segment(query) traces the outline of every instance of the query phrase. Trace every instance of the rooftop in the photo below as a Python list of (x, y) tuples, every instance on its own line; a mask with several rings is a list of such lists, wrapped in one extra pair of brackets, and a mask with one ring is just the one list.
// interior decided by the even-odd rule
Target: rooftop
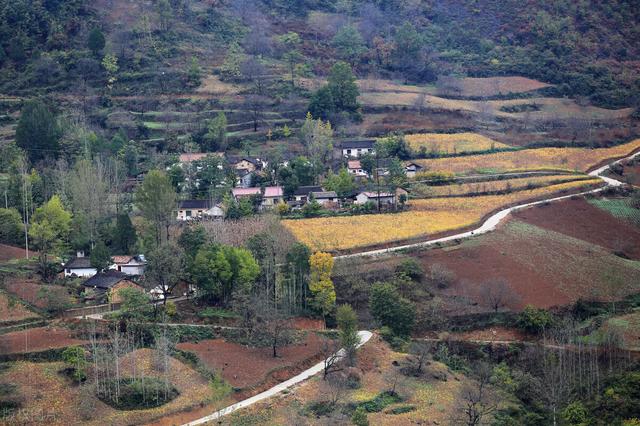
[(368, 140), (363, 140), (343, 141), (341, 144), (342, 149), (365, 148), (373, 148), (375, 145), (375, 140), (373, 139), (366, 139)]
[[(363, 194), (369, 198), (378, 198), (378, 194), (377, 192), (365, 191), (360, 194)], [(379, 197), (392, 197), (395, 195), (394, 194), (386, 192), (380, 192)]]
[(358, 160), (352, 160), (348, 161), (348, 169), (362, 169), (361, 162)]
[(111, 270), (103, 273), (99, 273), (88, 279), (83, 283), (83, 286), (88, 287), (102, 289), (109, 289), (124, 280), (131, 279), (128, 275), (118, 271)]
[(334, 191), (323, 191), (319, 192), (315, 192), (309, 193), (316, 199), (324, 199), (337, 198), (337, 193)]
[(65, 264), (65, 268), (70, 269), (77, 269), (92, 268), (90, 260), (90, 258), (86, 257), (74, 257)]
[(179, 208), (182, 209), (208, 209), (212, 206), (210, 200), (184, 200), (179, 202)]
[(295, 190), (294, 195), (302, 196), (301, 195), (305, 196), (309, 194), (311, 192), (320, 192), (324, 189), (320, 186), (300, 186)]

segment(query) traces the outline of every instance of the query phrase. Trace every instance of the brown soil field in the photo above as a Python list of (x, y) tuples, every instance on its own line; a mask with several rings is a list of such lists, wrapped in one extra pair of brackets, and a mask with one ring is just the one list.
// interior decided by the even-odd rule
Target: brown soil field
[(517, 93), (523, 93), (538, 90), (550, 86), (549, 84), (523, 77), (514, 76), (510, 77), (469, 78), (460, 79), (461, 89), (461, 95), (474, 97), (493, 96), (504, 94)]
[(634, 226), (628, 222), (616, 218), (606, 212), (590, 204), (583, 198), (577, 198), (530, 209), (522, 210), (513, 214), (516, 219), (570, 236), (611, 250), (620, 252), (632, 259), (640, 260), (640, 228)]
[(74, 345), (83, 345), (90, 342), (77, 338), (75, 333), (65, 328), (57, 327), (39, 327), (0, 335), (0, 354), (39, 352), (51, 349), (61, 348)]
[(498, 326), (499, 327), (493, 327), (457, 333), (452, 333), (448, 336), (454, 340), (463, 340), (467, 341), (471, 340), (484, 341), (525, 341), (532, 340), (532, 336), (530, 336), (520, 330), (511, 328), (502, 327)]
[[(450, 299), (456, 303), (446, 303), (445, 309), (457, 313), (477, 312), (477, 304), (483, 306), (484, 283), (493, 279), (502, 279), (508, 283), (507, 308), (520, 309), (528, 304), (544, 308), (570, 304), (581, 298), (599, 300), (613, 300), (640, 291), (640, 263), (624, 259), (611, 253), (610, 249), (565, 234), (517, 220), (511, 220), (496, 231), (445, 249), (428, 250), (417, 254), (427, 271), (432, 264), (440, 264), (454, 273), (456, 277), (452, 286), (441, 293), (445, 300)], [(611, 231), (613, 236), (629, 228), (611, 218), (608, 227), (597, 234), (603, 239), (607, 229), (616, 229), (619, 224), (623, 229)], [(635, 244), (640, 244), (640, 239), (634, 238)], [(463, 305), (461, 299), (467, 301)]]
[[(4, 262), (16, 259), (23, 259), (25, 256), (25, 249), (23, 248), (8, 245), (4, 244), (0, 244), (0, 262)], [(29, 256), (37, 256), (37, 252), (29, 251)]]
[(61, 286), (51, 285), (40, 285), (36, 279), (32, 279), (17, 277), (13, 277), (5, 282), (4, 288), (9, 292), (15, 295), (26, 302), (38, 308), (46, 308), (49, 304), (48, 297), (54, 297), (60, 300), (65, 300), (71, 305), (72, 299), (68, 293), (67, 289)]
[(17, 301), (12, 301), (5, 293), (0, 293), (0, 324), (20, 321), (32, 318), (38, 318), (39, 315), (31, 311), (21, 303)]
[(303, 343), (288, 346), (278, 349), (278, 358), (273, 358), (270, 347), (253, 348), (219, 339), (201, 341), (197, 343), (179, 343), (176, 348), (195, 353), (207, 367), (220, 374), (228, 383), (237, 388), (245, 388), (257, 386), (266, 379), (274, 370), (292, 367), (311, 359), (316, 358), (322, 349), (323, 339), (314, 333), (308, 333)]

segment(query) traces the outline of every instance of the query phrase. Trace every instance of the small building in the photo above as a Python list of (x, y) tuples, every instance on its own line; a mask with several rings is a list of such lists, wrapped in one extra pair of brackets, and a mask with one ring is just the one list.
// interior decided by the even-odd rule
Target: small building
[(407, 177), (412, 178), (416, 176), (416, 174), (420, 172), (423, 168), (422, 166), (413, 162), (408, 162), (406, 163), (405, 164), (405, 172)]
[(147, 263), (142, 255), (133, 256), (129, 255), (116, 255), (111, 257), (113, 263), (109, 269), (125, 273), (126, 274), (132, 276), (139, 276), (144, 275), (144, 273)]
[(386, 205), (395, 204), (395, 200), (396, 198), (395, 194), (386, 192), (380, 192), (380, 193), (373, 191), (365, 191), (358, 194), (356, 198), (355, 204), (365, 204), (370, 201), (376, 203), (380, 202), (380, 204)]
[(262, 196), (262, 207), (272, 207), (284, 201), (284, 192), (282, 187), (278, 186), (269, 186), (264, 188), (264, 193), (260, 187), (244, 188), (232, 188), (232, 195), (236, 201), (242, 199), (240, 198), (255, 196)]
[(242, 169), (237, 171), (236, 187), (244, 188), (248, 188), (251, 187), (253, 179), (254, 171), (246, 170), (247, 169)]
[(245, 171), (254, 172), (263, 168), (263, 162), (259, 158), (255, 158), (236, 156), (227, 156), (226, 159), (228, 164), (237, 171)]
[(369, 139), (367, 140), (363, 140), (343, 141), (341, 145), (342, 155), (344, 157), (353, 158), (357, 158), (362, 155), (375, 152), (375, 139)]
[(308, 199), (310, 193), (315, 192), (322, 192), (323, 188), (320, 186), (299, 186), (294, 192), (293, 197), (295, 201), (305, 203)]
[(367, 172), (363, 169), (360, 161), (358, 160), (349, 160), (347, 163), (347, 169), (350, 174), (356, 177), (366, 177), (368, 176)]
[(142, 287), (132, 280), (130, 276), (122, 272), (112, 270), (106, 271), (108, 272), (99, 273), (88, 279), (82, 284), (90, 295), (89, 299), (101, 300), (106, 298), (109, 303), (121, 303), (122, 299), (118, 292), (124, 288), (136, 288), (142, 290)]
[(219, 219), (224, 218), (224, 211), (220, 204), (215, 204), (208, 200), (184, 200), (179, 202), (177, 219), (183, 221), (208, 218), (213, 219)]
[(339, 202), (338, 197), (335, 191), (324, 191), (320, 192), (311, 192), (309, 196), (313, 199), (320, 204), (324, 206), (335, 205)]
[(92, 277), (97, 273), (97, 269), (92, 266), (89, 258), (85, 256), (84, 251), (78, 251), (75, 257), (69, 260), (64, 266), (64, 277), (70, 277), (74, 276), (79, 277)]

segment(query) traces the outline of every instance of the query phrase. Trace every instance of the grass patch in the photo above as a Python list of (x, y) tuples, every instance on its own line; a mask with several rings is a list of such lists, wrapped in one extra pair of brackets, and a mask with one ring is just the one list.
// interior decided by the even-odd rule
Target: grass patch
[(402, 398), (396, 393), (392, 391), (384, 391), (377, 395), (371, 400), (360, 403), (357, 407), (362, 407), (366, 412), (370, 413), (379, 412), (383, 410), (388, 406), (400, 402), (402, 402)]
[(204, 319), (234, 319), (240, 316), (233, 312), (232, 311), (219, 308), (211, 307), (207, 307), (198, 313), (198, 316)]
[[(110, 395), (98, 394), (99, 399), (114, 408), (121, 410), (131, 410), (152, 408), (161, 406), (177, 397), (179, 394), (178, 390), (170, 383), (167, 388), (164, 381), (157, 378), (147, 377), (140, 379), (121, 379), (119, 383), (120, 396), (116, 399), (113, 393)], [(110, 384), (112, 391), (116, 386), (116, 382)]]
[(627, 220), (639, 225), (640, 225), (640, 209), (634, 208), (631, 204), (631, 200), (627, 198), (613, 199), (608, 199), (604, 198), (598, 199), (588, 199), (589, 203), (605, 211), (617, 218)]
[(395, 407), (390, 409), (385, 412), (387, 414), (396, 415), (403, 414), (417, 410), (415, 405), (400, 405), (402, 406)]

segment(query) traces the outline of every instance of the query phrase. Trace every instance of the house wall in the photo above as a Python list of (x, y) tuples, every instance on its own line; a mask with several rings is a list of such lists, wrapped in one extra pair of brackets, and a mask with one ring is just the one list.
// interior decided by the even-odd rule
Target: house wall
[(119, 291), (125, 288), (136, 288), (142, 290), (142, 287), (131, 281), (127, 280), (123, 280), (114, 286), (109, 290), (109, 303), (120, 303), (123, 301), (119, 294)]
[(67, 277), (71, 276), (86, 277), (91, 277), (97, 274), (97, 270), (94, 268), (74, 268), (70, 270), (66, 268), (65, 268), (64, 272), (64, 276)]
[(374, 150), (371, 148), (353, 148), (349, 149), (343, 148), (342, 151), (343, 156), (357, 158), (367, 153), (373, 153)]

